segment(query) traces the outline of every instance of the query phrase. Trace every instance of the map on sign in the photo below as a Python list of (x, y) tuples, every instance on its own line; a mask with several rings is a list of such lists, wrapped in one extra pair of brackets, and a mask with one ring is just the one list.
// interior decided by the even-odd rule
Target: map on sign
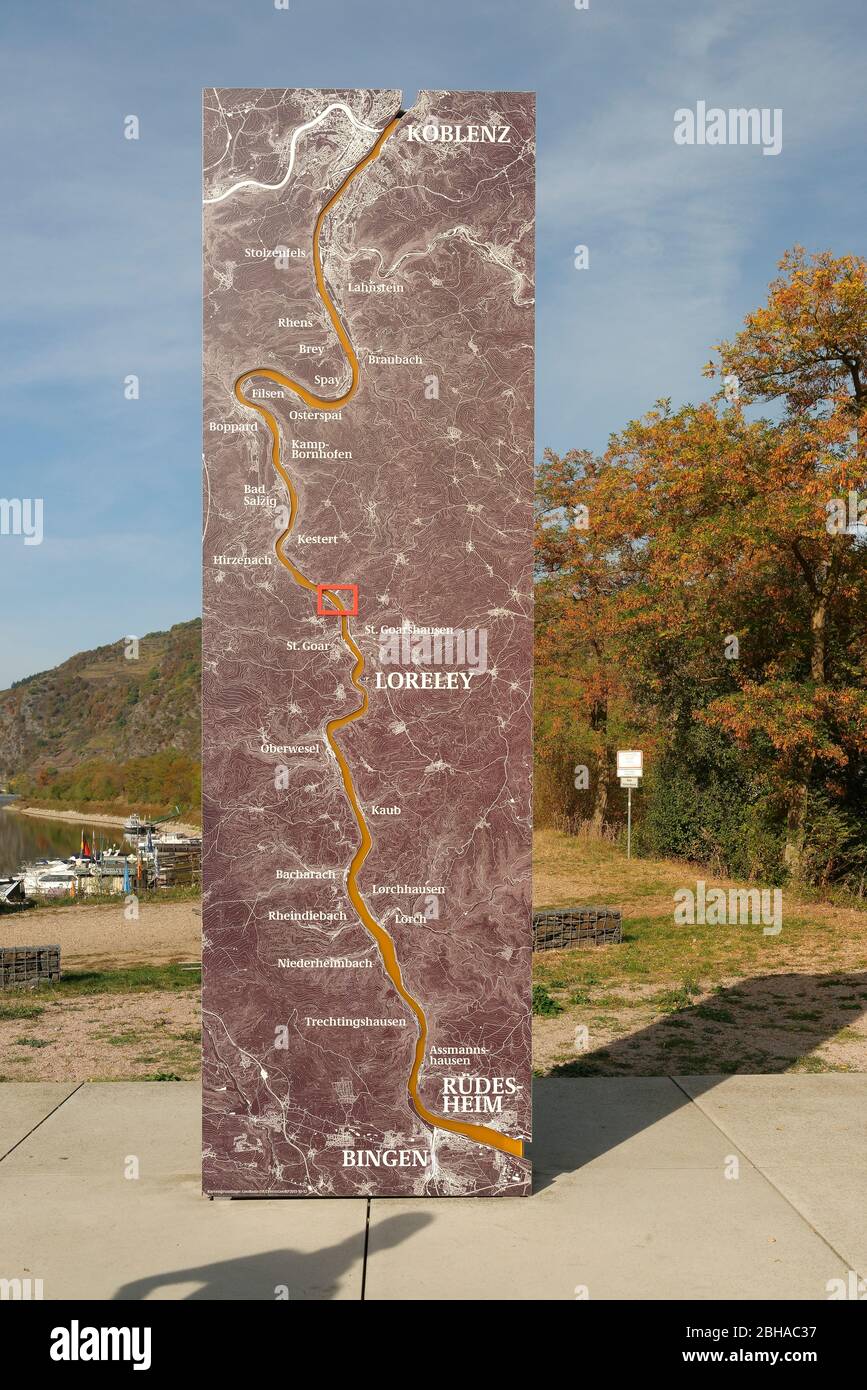
[(532, 586), (534, 99), (529, 93), (425, 92), (404, 112), (399, 90), (207, 90), (204, 95), (204, 1188), (213, 1195), (510, 1195), (530, 1189), (530, 834)]

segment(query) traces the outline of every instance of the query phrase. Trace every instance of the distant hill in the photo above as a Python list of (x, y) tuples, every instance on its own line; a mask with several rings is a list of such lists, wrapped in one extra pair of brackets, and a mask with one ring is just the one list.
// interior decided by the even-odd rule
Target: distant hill
[[(190, 772), (199, 768), (201, 726), (201, 619), (195, 619), (140, 638), (138, 660), (125, 658), (125, 640), (77, 654), (54, 669), (30, 676), (0, 693), (0, 781), (28, 794), (70, 797), (162, 799), (186, 790)], [(174, 770), (155, 798), (146, 794), (154, 788), (122, 785), (127, 779), (114, 775), (125, 767), (135, 769), (138, 781), (143, 768), (152, 777)], [(87, 772), (91, 785), (83, 788), (81, 773)]]

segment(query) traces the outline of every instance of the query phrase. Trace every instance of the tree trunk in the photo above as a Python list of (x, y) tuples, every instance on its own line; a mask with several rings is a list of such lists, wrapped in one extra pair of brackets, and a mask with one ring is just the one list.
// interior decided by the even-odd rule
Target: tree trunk
[[(786, 838), (784, 862), (793, 880), (801, 880), (803, 872), (803, 855), (809, 794), (809, 784), (813, 762), (811, 758), (798, 782), (794, 785), (787, 815)], [(827, 599), (824, 593), (817, 597), (811, 615), (811, 679), (815, 685), (824, 685), (826, 677), (826, 645)]]
[(786, 841), (784, 852), (784, 863), (792, 879), (798, 881), (802, 875), (808, 796), (808, 784), (805, 780), (794, 787), (787, 814)]
[(826, 673), (826, 634), (827, 602), (823, 595), (816, 602), (811, 615), (811, 634), (812, 638), (811, 655), (811, 678), (815, 684), (824, 684)]
[(597, 773), (592, 820), (592, 834), (601, 835), (604, 827), (609, 793), (609, 759), (606, 739), (608, 719), (608, 701), (606, 696), (602, 695), (594, 701), (590, 714), (591, 727), (601, 745), (601, 752), (597, 761)]
[(607, 749), (599, 760), (592, 819), (592, 830), (595, 835), (601, 835), (604, 827), (608, 801), (609, 789), (609, 774)]

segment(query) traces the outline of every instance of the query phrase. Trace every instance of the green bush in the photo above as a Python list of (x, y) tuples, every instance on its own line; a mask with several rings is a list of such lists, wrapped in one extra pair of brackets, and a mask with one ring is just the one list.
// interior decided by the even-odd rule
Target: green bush
[(546, 987), (541, 984), (533, 984), (532, 1011), (535, 1016), (555, 1016), (563, 1011), (562, 1007), (549, 993)]
[(802, 875), (806, 882), (824, 888), (835, 882), (861, 894), (867, 879), (867, 845), (864, 841), (863, 822), (847, 808), (833, 804), (824, 793), (813, 793), (809, 799), (802, 865)]
[(775, 884), (784, 881), (784, 825), (780, 810), (765, 789), (749, 778), (737, 746), (717, 732), (695, 721), (680, 732), (646, 776), (638, 806), (638, 819), (634, 837), (636, 853), (649, 857), (680, 858), (708, 866), (713, 872)]

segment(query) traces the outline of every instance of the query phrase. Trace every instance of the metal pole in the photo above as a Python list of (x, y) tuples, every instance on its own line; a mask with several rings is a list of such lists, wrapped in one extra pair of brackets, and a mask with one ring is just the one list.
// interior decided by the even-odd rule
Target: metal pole
[(631, 802), (632, 788), (628, 787), (628, 818), (627, 849), (627, 858), (631, 860)]

